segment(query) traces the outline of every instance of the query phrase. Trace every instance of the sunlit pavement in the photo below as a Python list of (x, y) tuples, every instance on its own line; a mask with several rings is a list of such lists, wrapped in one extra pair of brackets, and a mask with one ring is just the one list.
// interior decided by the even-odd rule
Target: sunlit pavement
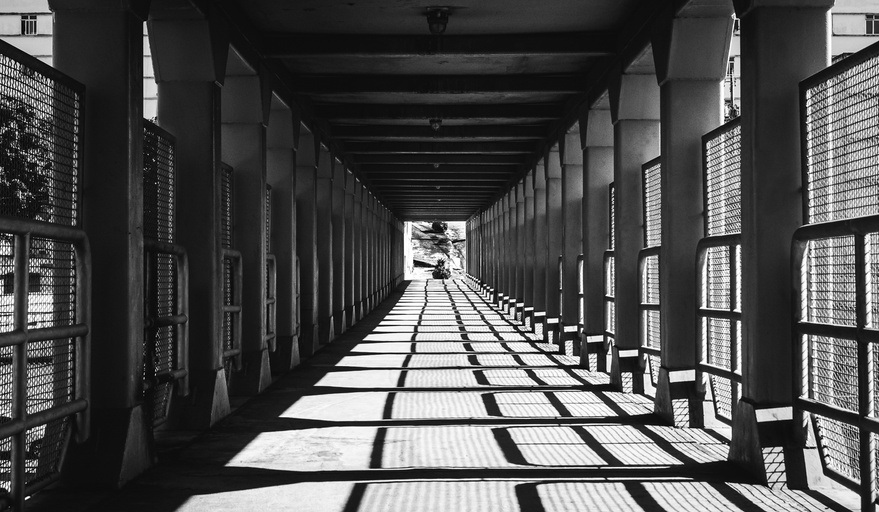
[(706, 431), (658, 426), (650, 398), (611, 391), (606, 375), (578, 369), (575, 358), (562, 355), (507, 320), (461, 281), (412, 281), (367, 317), (298, 369), (185, 448), (165, 456), (161, 463), (122, 491), (106, 497), (90, 510), (127, 511), (338, 511), (342, 512), (595, 511), (848, 510), (818, 494), (772, 489), (747, 483), (742, 474), (726, 461), (728, 448), (722, 437)]

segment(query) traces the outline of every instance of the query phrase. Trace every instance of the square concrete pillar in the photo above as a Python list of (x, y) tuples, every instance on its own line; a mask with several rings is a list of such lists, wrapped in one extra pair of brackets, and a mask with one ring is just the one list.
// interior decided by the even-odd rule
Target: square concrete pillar
[[(742, 105), (742, 397), (735, 411), (730, 458), (740, 463), (759, 479), (773, 485), (802, 486), (806, 477), (803, 465), (793, 462), (803, 460), (801, 446), (794, 446), (794, 432), (801, 442), (802, 425), (793, 425), (791, 402), (793, 396), (791, 367), (793, 339), (791, 328), (791, 242), (794, 231), (803, 224), (799, 103), (798, 82), (829, 65), (829, 10), (833, 0), (809, 0), (795, 3), (767, 0), (735, 2), (737, 14), (741, 19)], [(784, 453), (785, 471), (773, 470), (766, 465)]]
[(148, 9), (148, 2), (105, 3), (98, 0), (71, 3), (54, 0), (49, 4), (54, 13), (53, 56), (57, 68), (85, 85), (84, 136), (90, 149), (83, 156), (82, 203), (82, 227), (89, 236), (93, 264), (91, 310), (93, 318), (102, 320), (91, 325), (91, 366), (100, 377), (91, 388), (91, 438), (83, 445), (72, 445), (64, 475), (70, 480), (95, 485), (120, 485), (142, 472), (152, 463), (151, 443), (141, 402), (140, 381), (143, 347), (144, 290), (143, 267), (143, 148), (142, 99), (143, 25)]
[[(606, 320), (605, 281), (605, 254), (611, 247), (611, 225), (608, 189), (613, 180), (614, 168), (613, 127), (609, 110), (595, 109), (586, 109), (580, 123), (581, 144), (585, 144), (583, 152), (583, 242), (584, 264), (583, 278), (584, 302), (584, 323), (581, 350), (581, 362), (591, 370), (606, 371), (605, 324)], [(596, 367), (591, 366), (590, 354), (595, 354)]]
[(577, 123), (559, 142), (560, 147), (563, 219), (563, 234), (562, 241), (563, 269), (560, 278), (562, 282), (562, 294), (560, 308), (560, 345), (565, 354), (572, 355), (579, 355), (579, 342), (580, 306), (579, 291), (581, 281), (579, 275), (579, 258), (583, 251), (582, 237), (583, 233), (582, 223), (583, 193), (583, 152), (580, 145), (579, 125)]
[(230, 413), (230, 409), (222, 353), (222, 287), (220, 263), (220, 177), (218, 171), (220, 160), (220, 83), (226, 71), (220, 63), (225, 63), (228, 51), (228, 41), (210, 37), (211, 22), (203, 18), (181, 19), (179, 13), (153, 10), (149, 23), (152, 59), (158, 83), (158, 124), (176, 137), (177, 179), (177, 194), (186, 200), (177, 202), (177, 242), (186, 247), (190, 265), (189, 358), (190, 396), (173, 400), (169, 424), (185, 428), (205, 429)]
[(316, 181), (318, 160), (320, 158), (319, 139), (304, 127), (301, 131), (296, 158), (296, 205), (297, 227), (296, 233), (297, 249), (300, 262), (300, 336), (299, 341), (300, 353), (303, 358), (311, 356), (319, 346), (318, 304), (317, 306), (319, 271), (317, 249)]
[(546, 177), (544, 169), (544, 159), (541, 159), (532, 172), (534, 193), (534, 225), (533, 236), (534, 253), (533, 292), (534, 308), (532, 320), (533, 331), (540, 336), (544, 335), (546, 327), (547, 259), (547, 239), (548, 235), (546, 227), (547, 219), (547, 204)]
[(357, 284), (359, 259), (357, 252), (359, 248), (357, 243), (356, 220), (355, 208), (357, 205), (355, 197), (355, 188), (359, 183), (352, 172), (347, 172), (345, 178), (345, 291), (344, 304), (347, 327), (351, 327), (356, 321), (355, 301)]
[(660, 26), (653, 38), (654, 57), (660, 91), (661, 139), (661, 240), (659, 278), (660, 297), (661, 363), (656, 391), (655, 412), (669, 423), (681, 426), (699, 427), (703, 425), (704, 384), (696, 379), (697, 335), (700, 321), (696, 314), (697, 307), (695, 259), (698, 244), (705, 232), (704, 220), (702, 136), (722, 123), (722, 103), (721, 82), (726, 75), (733, 20), (732, 5), (709, 16), (689, 17), (686, 9)]
[[(242, 329), (242, 370), (233, 374), (230, 391), (234, 395), (254, 395), (265, 389), (272, 382), (266, 340), (266, 261), (267, 247), (266, 226), (266, 127), (269, 110), (269, 97), (263, 80), (258, 74), (226, 76), (222, 93), (222, 160), (234, 168), (234, 246), (241, 252), (243, 273), (241, 325)], [(238, 56), (230, 54), (230, 59)]]
[(523, 324), (528, 328), (533, 329), (534, 300), (535, 250), (535, 212), (534, 171), (530, 170), (523, 180), (524, 210), (524, 230), (522, 236), (524, 260), (523, 285)]
[(318, 165), (315, 185), (316, 189), (316, 223), (317, 263), (319, 267), (318, 291), (318, 304), (319, 344), (325, 345), (331, 342), (335, 337), (335, 328), (333, 318), (333, 300), (334, 284), (333, 268), (333, 169), (336, 164), (334, 156), (327, 148), (322, 146), (320, 150), (321, 154)]
[(347, 251), (346, 242), (346, 225), (345, 209), (346, 195), (345, 191), (346, 179), (348, 172), (342, 163), (337, 160), (334, 166), (332, 188), (332, 222), (333, 226), (332, 241), (333, 281), (333, 315), (334, 331), (337, 336), (346, 330), (347, 324), (345, 305), (346, 285), (346, 255)]
[(516, 312), (515, 320), (519, 322), (524, 322), (524, 304), (526, 252), (525, 233), (525, 186), (523, 181), (516, 186), (516, 195), (515, 246), (516, 262), (515, 291), (514, 296), (516, 300), (514, 305)]
[(643, 390), (643, 363), (640, 353), (640, 332), (639, 253), (643, 246), (642, 165), (660, 154), (659, 92), (654, 75), (627, 75), (620, 71), (615, 74), (609, 88), (612, 118), (614, 125), (614, 180), (616, 195), (615, 224), (615, 248), (616, 282), (615, 296), (616, 312), (615, 343), (612, 354), (611, 382), (618, 388), (638, 392)]
[(545, 307), (546, 315), (546, 326), (543, 337), (545, 343), (555, 343), (561, 350), (560, 321), (560, 284), (561, 274), (559, 265), (563, 250), (564, 217), (562, 191), (562, 175), (559, 149), (557, 144), (546, 153), (544, 169), (546, 184), (546, 217), (545, 221), (546, 239)]

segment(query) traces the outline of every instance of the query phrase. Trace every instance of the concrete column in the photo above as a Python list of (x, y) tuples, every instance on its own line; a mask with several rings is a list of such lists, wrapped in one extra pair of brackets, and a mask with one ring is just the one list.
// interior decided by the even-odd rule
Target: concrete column
[(546, 274), (545, 295), (546, 321), (547, 327), (544, 331), (544, 342), (556, 344), (563, 348), (560, 341), (560, 308), (559, 285), (560, 280), (559, 259), (563, 251), (564, 216), (562, 202), (562, 181), (560, 156), (557, 144), (546, 154), (544, 170), (546, 178)]
[(579, 328), (580, 316), (579, 287), (580, 282), (578, 258), (583, 252), (582, 235), (583, 177), (583, 152), (580, 145), (579, 125), (575, 125), (560, 141), (560, 155), (562, 166), (561, 172), (563, 216), (564, 220), (563, 227), (563, 291), (560, 328), (561, 346), (565, 353), (572, 355), (579, 352)]
[(515, 307), (517, 299), (515, 291), (516, 283), (517, 248), (516, 237), (516, 208), (517, 204), (516, 197), (516, 190), (514, 186), (507, 194), (506, 198), (507, 204), (506, 220), (507, 224), (506, 244), (507, 254), (507, 274), (506, 279), (508, 294), (507, 305), (506, 305), (510, 319), (515, 319), (516, 310)]
[(364, 295), (365, 313), (372, 312), (373, 304), (372, 298), (373, 286), (372, 276), (375, 263), (374, 252), (375, 248), (374, 229), (374, 221), (372, 213), (373, 203), (374, 198), (370, 192), (366, 190), (364, 196), (364, 210), (363, 212), (365, 224), (364, 235), (365, 233), (364, 278)]
[[(225, 63), (229, 42), (211, 38), (211, 23), (206, 19), (181, 19), (176, 13), (153, 12), (149, 23), (152, 57), (158, 83), (158, 124), (176, 137), (177, 179), (177, 192), (184, 200), (177, 203), (177, 241), (187, 249), (190, 266), (189, 359), (190, 396), (174, 399), (170, 421), (185, 428), (205, 429), (230, 413), (230, 408), (223, 366), (221, 333), (222, 319), (219, 219), (220, 215), (220, 189), (218, 167), (220, 160), (220, 85), (226, 71), (217, 62)], [(193, 62), (201, 63), (203, 67), (192, 67)]]
[(661, 205), (660, 294), (661, 362), (656, 391), (655, 412), (667, 422), (681, 426), (699, 427), (703, 425), (702, 402), (705, 393), (704, 386), (696, 381), (695, 363), (697, 358), (697, 314), (695, 256), (698, 243), (704, 235), (703, 168), (701, 136), (723, 123), (721, 82), (726, 75), (733, 20), (731, 4), (713, 13), (716, 17), (683, 17), (690, 13), (685, 10), (656, 30), (653, 39), (654, 57), (660, 91), (661, 123)]
[(605, 251), (610, 249), (609, 186), (613, 180), (614, 168), (614, 142), (613, 127), (609, 110), (585, 110), (586, 119), (581, 119), (581, 138), (585, 146), (583, 158), (584, 162), (583, 242), (584, 258), (583, 288), (584, 292), (584, 334), (585, 350), (581, 347), (581, 361), (588, 363), (588, 354), (597, 353), (597, 370), (606, 371), (605, 343), (605, 278), (604, 261)]
[(615, 233), (616, 288), (615, 292), (616, 310), (615, 342), (612, 355), (611, 382), (618, 388), (628, 390), (627, 380), (631, 379), (634, 392), (642, 392), (644, 364), (640, 355), (639, 277), (638, 255), (643, 246), (642, 164), (658, 156), (660, 138), (658, 89), (654, 75), (627, 75), (617, 71), (609, 88), (612, 118), (614, 125), (614, 181), (616, 194)]
[(145, 470), (151, 463), (150, 444), (141, 403), (140, 380), (142, 360), (144, 284), (143, 280), (142, 101), (143, 22), (148, 12), (148, 2), (105, 3), (99, 0), (71, 2), (52, 0), (49, 5), (54, 12), (54, 65), (85, 85), (84, 135), (91, 149), (83, 154), (82, 225), (90, 239), (94, 272), (92, 278), (92, 316), (102, 320), (91, 325), (91, 367), (95, 369), (91, 403), (91, 438), (83, 445), (72, 444), (65, 474), (69, 479), (93, 484), (118, 486)]
[(369, 253), (370, 249), (369, 226), (369, 200), (370, 196), (364, 185), (361, 185), (360, 189), (361, 203), (360, 217), (361, 255), (361, 284), (360, 289), (361, 293), (360, 298), (360, 312), (359, 319), (362, 319), (369, 311), (369, 303), (368, 299), (369, 289), (369, 285), (368, 281), (370, 260)]
[(326, 147), (320, 147), (321, 155), (317, 170), (316, 185), (317, 257), (319, 268), (318, 293), (318, 302), (319, 342), (322, 346), (329, 343), (335, 338), (335, 328), (333, 318), (333, 297), (334, 287), (333, 262), (333, 169), (337, 163), (331, 152)]
[(524, 199), (524, 231), (522, 235), (524, 262), (523, 285), (523, 299), (524, 307), (522, 320), (526, 327), (533, 329), (534, 300), (535, 252), (535, 229), (534, 170), (530, 170), (526, 175), (522, 183)]
[(511, 291), (510, 282), (512, 254), (510, 243), (511, 236), (510, 215), (511, 206), (512, 202), (509, 190), (503, 197), (500, 202), (500, 256), (501, 270), (499, 286), (501, 293), (498, 304), (502, 312), (509, 312), (509, 303), (511, 296)]
[(300, 336), (299, 341), (300, 353), (304, 358), (311, 355), (318, 349), (319, 341), (318, 304), (317, 305), (319, 272), (317, 248), (316, 180), (318, 162), (320, 158), (319, 141), (312, 133), (303, 127), (296, 156), (296, 203), (297, 225), (296, 238), (300, 262)]
[(516, 300), (515, 306), (517, 314), (516, 319), (521, 322), (524, 322), (524, 292), (525, 286), (524, 282), (525, 276), (525, 250), (526, 246), (525, 237), (525, 186), (523, 179), (516, 187), (516, 197), (515, 242), (516, 266), (515, 289), (514, 296)]
[(345, 213), (345, 188), (348, 171), (341, 162), (336, 161), (333, 174), (332, 195), (332, 214), (333, 234), (332, 238), (333, 274), (333, 314), (334, 332), (338, 335), (345, 331), (347, 324), (347, 320), (345, 308), (346, 282), (346, 256), (348, 248), (346, 244)]
[(500, 200), (491, 207), (492, 229), (492, 274), (490, 295), (489, 299), (492, 304), (497, 304), (501, 296), (500, 284), (502, 273), (502, 264), (501, 259), (503, 254), (502, 249), (502, 225), (500, 213), (502, 209)]
[[(798, 82), (829, 64), (829, 10), (833, 0), (810, 0), (796, 3), (768, 0), (736, 1), (737, 14), (741, 18), (742, 84), (742, 359), (743, 395), (735, 411), (730, 458), (741, 463), (760, 479), (779, 475), (778, 469), (767, 471), (767, 464), (784, 449), (788, 484), (803, 485), (793, 461), (803, 456), (790, 447), (790, 408), (793, 395), (791, 365), (778, 363), (791, 361), (791, 241), (793, 233), (802, 223), (800, 123), (798, 97)], [(773, 421), (757, 421), (757, 415), (772, 417)]]
[(358, 183), (353, 173), (347, 172), (345, 178), (345, 282), (344, 301), (345, 317), (347, 321), (346, 327), (351, 327), (356, 321), (355, 305), (357, 272), (355, 270), (359, 263), (357, 255), (357, 247), (355, 243), (356, 238), (355, 187)]
[(296, 262), (297, 247), (296, 242), (296, 146), (301, 125), (300, 119), (276, 97), (273, 97), (268, 129), (267, 180), (272, 189), (271, 253), (275, 256), (277, 276), (276, 283), (276, 347), (270, 358), (273, 373), (284, 373), (300, 363), (299, 338)]
[(353, 190), (353, 266), (353, 297), (354, 319), (355, 322), (359, 321), (363, 315), (362, 299), (363, 295), (363, 241), (362, 194), (363, 188), (359, 181), (355, 179), (352, 184)]
[(546, 328), (547, 258), (547, 245), (548, 235), (546, 227), (547, 219), (547, 201), (545, 165), (545, 159), (541, 159), (532, 172), (534, 187), (534, 262), (533, 281), (534, 285), (533, 294), (534, 301), (533, 324), (534, 332), (540, 335), (545, 335)]
[(265, 341), (266, 328), (266, 208), (266, 125), (268, 120), (270, 96), (265, 83), (259, 75), (235, 75), (226, 77), (222, 93), (222, 160), (234, 168), (234, 247), (241, 252), (244, 278), (242, 289), (242, 370), (232, 374), (231, 391), (232, 395), (255, 395), (265, 389), (271, 382), (268, 348)]

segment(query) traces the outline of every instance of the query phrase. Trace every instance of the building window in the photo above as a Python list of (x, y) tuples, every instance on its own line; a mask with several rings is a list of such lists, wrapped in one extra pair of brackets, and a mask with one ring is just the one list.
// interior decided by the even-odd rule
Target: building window
[(734, 77), (735, 73), (735, 57), (730, 57), (728, 60), (728, 65), (727, 76), (730, 80)]
[(37, 15), (21, 15), (21, 35), (37, 35)]
[(865, 14), (866, 22), (866, 26), (865, 35), (879, 35), (879, 14)]
[(733, 31), (736, 36), (740, 33), (740, 27), (741, 29), (740, 23), (740, 19), (738, 18), (734, 18), (734, 24)]

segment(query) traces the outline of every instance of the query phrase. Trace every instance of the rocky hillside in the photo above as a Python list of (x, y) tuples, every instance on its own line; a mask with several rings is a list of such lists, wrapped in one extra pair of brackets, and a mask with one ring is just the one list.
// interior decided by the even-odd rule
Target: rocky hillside
[(447, 222), (448, 228), (444, 231), (434, 229), (431, 222), (412, 222), (412, 249), (415, 271), (417, 272), (421, 269), (429, 270), (435, 265), (438, 259), (442, 258), (451, 262), (451, 266), (454, 271), (463, 271), (465, 256), (465, 222)]

